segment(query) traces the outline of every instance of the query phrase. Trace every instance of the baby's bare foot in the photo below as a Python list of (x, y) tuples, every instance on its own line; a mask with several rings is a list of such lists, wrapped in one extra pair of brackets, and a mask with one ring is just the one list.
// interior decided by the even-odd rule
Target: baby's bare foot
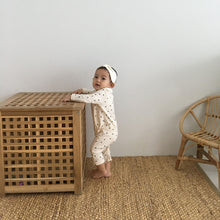
[(92, 174), (92, 178), (97, 179), (104, 177), (110, 177), (111, 175), (111, 173), (106, 172), (108, 171), (103, 172), (97, 169), (96, 169), (94, 170), (93, 170)]
[(105, 177), (110, 177), (112, 175), (110, 171), (108, 172), (107, 170)]

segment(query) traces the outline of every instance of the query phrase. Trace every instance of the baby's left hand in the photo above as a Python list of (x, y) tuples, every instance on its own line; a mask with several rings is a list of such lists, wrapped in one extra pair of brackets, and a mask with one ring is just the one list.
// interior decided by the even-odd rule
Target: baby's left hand
[(67, 96), (61, 100), (64, 102), (68, 102), (71, 101), (71, 96)]

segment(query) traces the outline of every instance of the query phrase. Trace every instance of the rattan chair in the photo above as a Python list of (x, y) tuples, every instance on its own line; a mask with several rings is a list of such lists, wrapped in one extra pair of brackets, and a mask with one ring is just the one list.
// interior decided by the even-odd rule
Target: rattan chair
[[(220, 189), (220, 159), (219, 161), (220, 155), (220, 95), (218, 96), (211, 96), (203, 99), (197, 102), (189, 108), (183, 116), (180, 122), (180, 130), (182, 134), (182, 138), (180, 147), (176, 163), (176, 169), (179, 169), (182, 161), (186, 160), (195, 161), (201, 163), (210, 164), (216, 166), (218, 171), (218, 183)], [(196, 152), (193, 156), (185, 156), (186, 151), (191, 148), (196, 146)], [(194, 131), (186, 132), (184, 127), (187, 123), (191, 125), (187, 127), (193, 127)], [(192, 125), (192, 121), (194, 121), (197, 125), (197, 129)], [(186, 147), (188, 141), (192, 142)], [(218, 156), (215, 155), (217, 151)], [(191, 120), (193, 118), (194, 120)]]

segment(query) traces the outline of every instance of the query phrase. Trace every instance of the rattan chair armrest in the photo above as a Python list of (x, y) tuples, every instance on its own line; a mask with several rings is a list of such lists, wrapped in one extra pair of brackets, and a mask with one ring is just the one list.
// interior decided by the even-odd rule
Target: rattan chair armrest
[[(199, 105), (205, 102), (209, 99), (209, 97), (205, 97), (207, 98), (204, 98), (195, 103), (187, 109), (187, 110), (182, 117), (180, 121), (179, 126), (180, 131), (184, 136), (185, 131), (184, 133), (183, 125), (185, 120), (188, 115), (189, 114), (193, 114), (193, 109), (197, 107)], [(201, 127), (201, 125), (197, 120), (198, 125)]]
[(184, 131), (183, 126), (185, 119), (189, 113), (190, 112), (188, 109), (182, 117), (180, 121), (179, 126), (180, 132), (184, 135), (185, 132)]

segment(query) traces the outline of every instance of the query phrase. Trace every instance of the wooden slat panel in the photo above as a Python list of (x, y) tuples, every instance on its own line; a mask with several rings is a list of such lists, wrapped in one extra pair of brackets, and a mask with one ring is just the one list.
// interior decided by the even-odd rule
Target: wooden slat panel
[(3, 136), (2, 127), (1, 112), (0, 113), (0, 194), (4, 194), (5, 193), (5, 189), (4, 174), (4, 164), (3, 160), (4, 162), (3, 153)]
[(9, 187), (5, 187), (5, 193), (22, 193), (27, 192), (25, 193), (42, 192), (66, 192), (71, 191), (71, 192), (75, 191), (75, 188), (73, 184), (67, 184), (66, 183), (65, 188), (63, 186), (55, 185), (36, 186), (19, 186)]
[[(75, 177), (75, 190), (76, 194), (80, 194), (82, 193), (83, 179), (83, 175), (82, 170), (83, 166), (82, 159), (82, 134), (81, 130), (82, 126), (81, 121), (81, 114), (83, 114), (79, 111), (74, 111), (73, 113), (73, 117), (74, 131), (73, 129), (74, 137), (74, 159)], [(79, 146), (80, 147), (75, 147), (75, 146)]]

